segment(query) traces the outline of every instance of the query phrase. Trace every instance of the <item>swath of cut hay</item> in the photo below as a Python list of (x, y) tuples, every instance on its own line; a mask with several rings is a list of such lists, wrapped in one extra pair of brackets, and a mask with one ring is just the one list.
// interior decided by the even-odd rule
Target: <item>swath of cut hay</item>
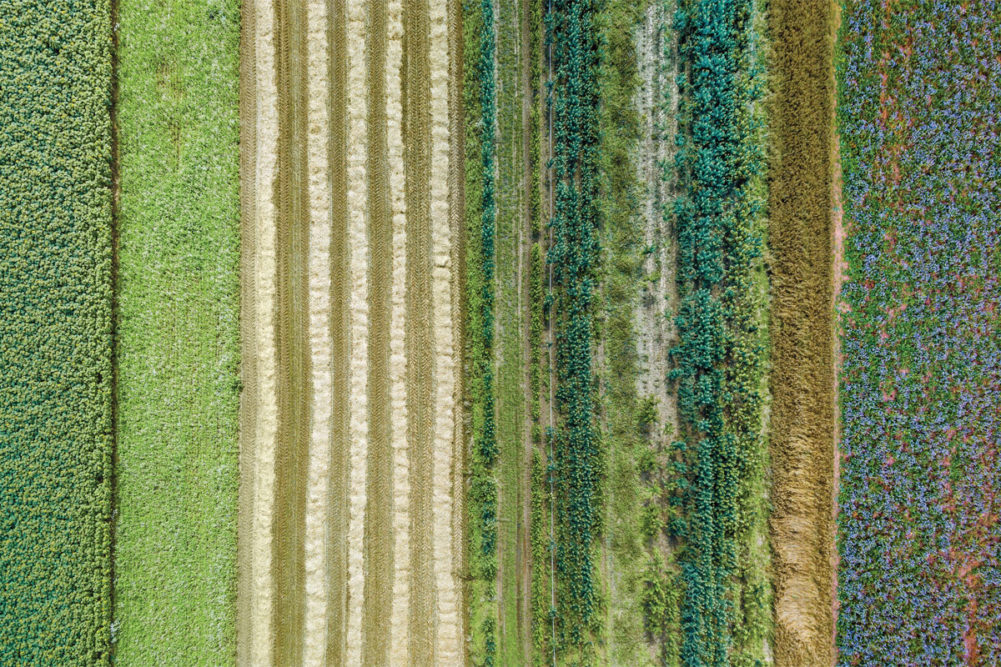
[[(291, 656), (304, 664), (463, 664), (461, 542), (455, 535), (462, 491), (457, 395), (461, 370), (455, 360), (461, 335), (460, 288), (453, 266), (461, 223), (460, 169), (453, 140), (458, 92), (450, 85), (458, 44), (458, 2), (391, 0), (387, 3), (310, 0), (298, 9), (261, 0), (244, 10), (243, 114), (247, 124), (242, 162), (244, 195), (244, 367), (238, 659), (242, 664), (280, 664)], [(278, 607), (301, 610), (301, 619), (278, 618)], [(306, 360), (295, 362), (296, 340), (309, 352)], [(303, 303), (294, 301), (296, 285), (303, 289)], [(279, 505), (289, 513), (303, 516), (274, 516)], [(304, 423), (286, 421), (306, 414)]]

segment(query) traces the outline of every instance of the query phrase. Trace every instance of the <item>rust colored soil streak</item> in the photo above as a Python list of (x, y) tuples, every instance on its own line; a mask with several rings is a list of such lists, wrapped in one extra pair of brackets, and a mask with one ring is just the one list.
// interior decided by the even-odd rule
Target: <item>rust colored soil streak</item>
[(773, 465), (773, 510), (771, 524), (775, 580), (775, 664), (781, 667), (831, 664), (833, 526), (831, 504), (833, 489), (835, 416), (833, 350), (831, 193), (833, 172), (830, 123), (833, 119), (833, 2), (815, 5), (794, 0), (779, 0), (772, 4), (770, 19), (774, 47), (773, 66), (776, 88), (771, 117), (775, 154), (770, 177), (771, 246), (774, 252), (773, 275), (774, 299), (771, 454)]
[[(848, 268), (844, 258), (845, 231), (843, 225), (842, 192), (842, 174), (840, 156), (840, 144), (836, 121), (836, 74), (832, 68), (831, 76), (832, 84), (831, 124), (832, 134), (831, 146), (833, 175), (831, 185), (831, 202), (833, 257), (832, 323), (834, 327), (833, 340), (833, 395), (835, 406), (835, 432), (833, 454), (832, 512), (831, 541), (834, 546), (831, 551), (832, 599), (832, 665), (837, 663), (836, 633), (838, 610), (837, 585), (839, 558), (836, 546), (840, 463), (841, 414), (839, 396), (839, 377), (842, 364), (840, 325), (841, 306), (840, 295)], [(840, 26), (841, 16), (840, 3), (835, 3), (832, 33), (836, 35)]]

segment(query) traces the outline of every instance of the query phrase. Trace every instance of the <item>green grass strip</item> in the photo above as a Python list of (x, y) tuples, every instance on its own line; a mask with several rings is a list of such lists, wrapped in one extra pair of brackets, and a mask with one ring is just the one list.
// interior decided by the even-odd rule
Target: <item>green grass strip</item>
[(5, 0), (0, 6), (0, 486), (0, 665), (105, 665), (109, 663), (111, 599), (112, 312), (111, 103), (111, 12), (108, 0)]
[(121, 665), (231, 664), (235, 657), (235, 593), (238, 471), (239, 333), (239, 177), (238, 72), (240, 4), (237, 0), (170, 0), (152, 5), (134, 0), (120, 0), (118, 129), (120, 173), (118, 356), (118, 422), (115, 626), (115, 663)]

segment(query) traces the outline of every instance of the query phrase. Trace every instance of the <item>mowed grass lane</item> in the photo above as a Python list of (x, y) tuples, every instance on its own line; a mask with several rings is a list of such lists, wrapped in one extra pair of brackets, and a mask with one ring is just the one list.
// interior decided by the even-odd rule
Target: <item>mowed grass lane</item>
[(110, 547), (112, 419), (111, 60), (111, 14), (108, 0), (9, 0), (0, 4), (0, 370), (0, 659), (0, 664), (101, 665), (109, 662), (111, 599)]
[(119, 4), (118, 122), (120, 173), (118, 312), (118, 424), (115, 624), (117, 664), (223, 664), (234, 659), (238, 464), (240, 211), (239, 204), (239, 54), (240, 4), (235, 0), (147, 2), (124, 0)]

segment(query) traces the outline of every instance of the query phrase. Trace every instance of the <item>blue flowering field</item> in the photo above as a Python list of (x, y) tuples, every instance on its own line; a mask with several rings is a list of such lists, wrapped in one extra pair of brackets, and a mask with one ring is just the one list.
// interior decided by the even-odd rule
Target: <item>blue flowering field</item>
[(1001, 502), (998, 497), (998, 437), (1001, 424), (1001, 338), (999, 334), (1001, 239), (999, 208), (1001, 33), (997, 2), (906, 2), (893, 5), (865, 0), (846, 2), (840, 38), (839, 119), (844, 177), (843, 198), (849, 275), (842, 292), (841, 459), (839, 524), (838, 629), (839, 665), (949, 665), (1001, 663)]

